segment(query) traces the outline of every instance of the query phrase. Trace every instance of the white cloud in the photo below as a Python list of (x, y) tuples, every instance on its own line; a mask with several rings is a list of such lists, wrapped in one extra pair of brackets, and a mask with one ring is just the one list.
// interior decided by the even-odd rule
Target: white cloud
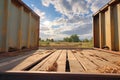
[(103, 1), (99, 0), (42, 0), (42, 4), (47, 7), (49, 7), (50, 4), (52, 4), (57, 12), (61, 13), (63, 16), (56, 19), (52, 21), (50, 21), (45, 17), (45, 13), (40, 13), (40, 11), (36, 9), (34, 10), (39, 14), (43, 16), (43, 17), (41, 25), (41, 37), (46, 38), (53, 38), (57, 40), (59, 39), (63, 39), (64, 37), (69, 36), (72, 34), (77, 34), (79, 35), (81, 39), (88, 38), (92, 37), (92, 14), (99, 10), (100, 8), (108, 2), (111, 0), (101, 0)]
[[(92, 1), (94, 0), (89, 0), (92, 4), (91, 6), (91, 10), (92, 10), (94, 14), (96, 12), (107, 3), (111, 0), (104, 0), (100, 1), (102, 0), (98, 0)], [(92, 2), (93, 2), (94, 3), (92, 3)]]
[(92, 34), (82, 34), (84, 35), (79, 35), (79, 38), (82, 39), (87, 39), (85, 38), (90, 39), (91, 39)]
[(108, 2), (111, 0), (101, 0), (103, 1), (99, 0), (42, 0), (42, 4), (47, 7), (49, 7), (50, 4), (54, 5), (54, 6), (56, 10), (56, 11), (61, 12), (59, 13), (66, 15), (64, 16), (70, 17), (74, 15), (82, 15), (89, 14), (90, 10), (94, 13), (97, 11)]
[(51, 1), (52, 0), (42, 0), (42, 4), (47, 7), (48, 7)]
[(31, 4), (31, 6), (32, 6), (34, 11), (40, 16), (40, 20), (41, 18), (42, 20), (46, 18), (45, 14), (46, 13), (39, 10), (41, 9), (38, 9), (35, 5)]
[(64, 16), (70, 17), (74, 15), (83, 15), (89, 12), (89, 6), (88, 8), (87, 4), (85, 0), (42, 0), (43, 5), (48, 7), (50, 3), (51, 4), (54, 5), (54, 6), (56, 10), (56, 11), (61, 12), (59, 13), (66, 15)]

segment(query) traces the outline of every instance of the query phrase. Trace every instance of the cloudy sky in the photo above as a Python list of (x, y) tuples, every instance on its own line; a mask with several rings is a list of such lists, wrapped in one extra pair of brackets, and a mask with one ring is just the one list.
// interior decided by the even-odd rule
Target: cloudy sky
[(41, 17), (40, 22), (40, 37), (43, 39), (50, 38), (50, 39), (52, 38), (56, 40), (61, 40), (65, 37), (69, 36), (73, 34), (75, 34), (79, 35), (80, 39), (89, 38), (93, 37), (92, 36), (92, 15), (97, 11), (103, 6), (111, 0), (23, 0), (23, 2), (24, 2), (31, 8)]

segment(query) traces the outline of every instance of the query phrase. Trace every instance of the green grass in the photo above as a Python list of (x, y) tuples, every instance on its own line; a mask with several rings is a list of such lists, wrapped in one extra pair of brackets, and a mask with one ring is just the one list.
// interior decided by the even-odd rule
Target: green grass
[(93, 43), (91, 42), (39, 42), (39, 46), (44, 47), (68, 47), (81, 48), (92, 48), (93, 47)]

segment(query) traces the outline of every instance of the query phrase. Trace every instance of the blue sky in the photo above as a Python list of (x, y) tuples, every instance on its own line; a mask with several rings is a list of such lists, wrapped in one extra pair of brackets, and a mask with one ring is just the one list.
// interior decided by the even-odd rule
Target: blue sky
[(52, 38), (56, 40), (61, 40), (65, 37), (68, 37), (73, 34), (77, 34), (80, 38), (80, 39), (84, 39), (86, 38), (90, 39), (92, 36), (92, 15), (97, 11), (103, 6), (111, 0), (21, 0), (25, 3), (34, 11), (41, 17), (40, 20), (40, 35), (41, 39)]

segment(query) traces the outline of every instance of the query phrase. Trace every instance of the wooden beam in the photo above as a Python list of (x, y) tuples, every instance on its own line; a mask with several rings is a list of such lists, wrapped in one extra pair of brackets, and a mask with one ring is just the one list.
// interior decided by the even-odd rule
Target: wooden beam
[(100, 35), (99, 33), (100, 41), (100, 48), (103, 48), (105, 45), (105, 14), (101, 12), (99, 14), (99, 27)]
[(28, 40), (27, 45), (27, 47), (30, 48), (30, 43), (31, 37), (30, 39), (31, 33), (31, 13), (29, 13), (29, 20), (28, 31), (28, 35), (27, 42)]
[(120, 50), (120, 3), (118, 4), (117, 5), (118, 16), (117, 14), (118, 18), (118, 37), (119, 41), (118, 46), (119, 44), (119, 52)]
[(19, 20), (20, 18), (19, 22), (20, 20), (19, 24), (18, 37), (18, 49), (21, 49), (22, 45), (22, 19), (23, 15), (22, 17), (23, 13), (23, 7), (21, 5), (20, 9), (20, 13)]
[(4, 3), (4, 14), (5, 12), (4, 16), (4, 20), (3, 23), (4, 21), (3, 26), (4, 24), (3, 29), (3, 40), (2, 44), (3, 42), (2, 47), (2, 51), (7, 52), (8, 52), (8, 45), (9, 47), (8, 42), (8, 33), (9, 35), (8, 30), (9, 22), (8, 21), (9, 15), (10, 15), (8, 10), (9, 10), (11, 0), (5, 0)]
[(93, 25), (94, 25), (93, 29), (94, 37), (94, 47), (99, 48), (100, 48), (100, 44), (99, 33), (100, 32), (99, 29), (99, 15), (96, 15), (94, 18)]
[(107, 15), (106, 20), (106, 46), (108, 46), (110, 50), (113, 50), (114, 46), (113, 48), (114, 40), (113, 42), (114, 34), (113, 32), (114, 30), (112, 22), (112, 7), (110, 6), (109, 5), (108, 10), (106, 13), (106, 17)]
[(14, 80), (12, 79), (21, 80), (52, 80), (50, 79), (55, 80), (119, 80), (120, 78), (120, 74), (104, 74), (90, 73), (62, 73), (64, 72), (60, 73), (58, 73), (50, 72), (52, 73), (48, 72), (33, 72), (29, 71), (31, 72), (26, 71), (28, 72), (24, 71), (13, 71), (9, 72), (0, 72), (0, 79), (3, 80)]

